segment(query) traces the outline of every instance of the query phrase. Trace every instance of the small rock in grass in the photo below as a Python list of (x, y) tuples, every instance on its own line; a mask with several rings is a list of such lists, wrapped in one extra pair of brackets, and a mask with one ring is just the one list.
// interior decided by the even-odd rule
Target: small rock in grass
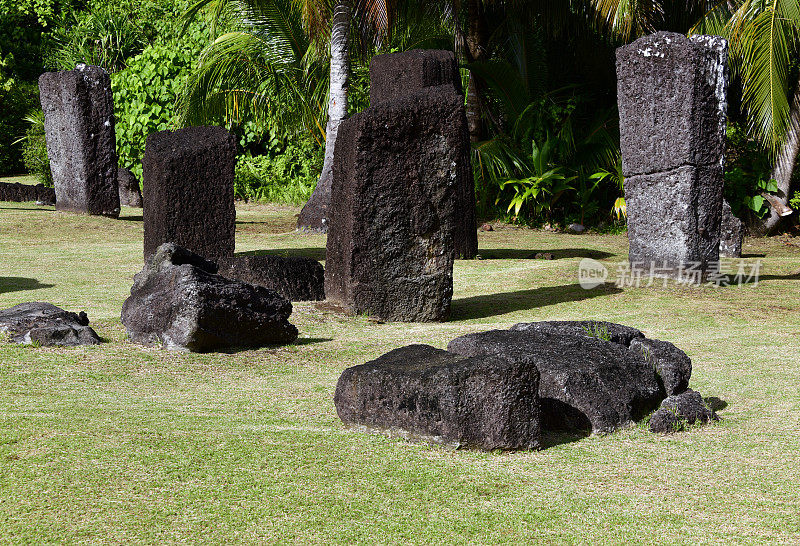
[(704, 424), (710, 421), (720, 421), (719, 417), (704, 401), (699, 393), (690, 389), (688, 389), (681, 394), (669, 397), (662, 402), (660, 408), (651, 416), (649, 424), (651, 432), (658, 433), (668, 433), (681, 431), (688, 425), (693, 425), (698, 422)]
[(0, 333), (8, 333), (11, 342), (23, 344), (38, 344), (44, 346), (70, 346), (99, 344), (101, 340), (94, 330), (88, 326), (89, 321), (85, 312), (75, 313), (69, 312), (49, 303), (38, 302), (20, 304), (5, 310), (0, 311)]

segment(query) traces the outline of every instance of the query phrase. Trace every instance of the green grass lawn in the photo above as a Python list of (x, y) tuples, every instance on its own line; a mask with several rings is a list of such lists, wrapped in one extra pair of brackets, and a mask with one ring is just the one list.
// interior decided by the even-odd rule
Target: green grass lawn
[(18, 183), (32, 185), (40, 184), (40, 180), (34, 175), (25, 174), (27, 175), (4, 176), (0, 176), (0, 182), (7, 183)]
[[(0, 345), (0, 542), (362, 542), (401, 543), (450, 542), (630, 542), (645, 543), (800, 542), (800, 240), (781, 238), (746, 241), (747, 261), (763, 260), (761, 283), (725, 288), (676, 286), (583, 290), (577, 284), (577, 265), (582, 257), (594, 257), (612, 268), (627, 255), (625, 235), (570, 235), (501, 226), (480, 236), (481, 260), (456, 262), (453, 320), (442, 324), (381, 324), (362, 316), (348, 317), (314, 303), (297, 303), (291, 320), (302, 332), (297, 344), (288, 347), (206, 355), (173, 353), (129, 344), (118, 316), (135, 274), (142, 266), (142, 210), (124, 209), (120, 220), (64, 214), (27, 204), (0, 203), (0, 309), (28, 301), (47, 301), (74, 311), (85, 310), (106, 344), (88, 348), (60, 349)], [(642, 426), (587, 439), (549, 437), (543, 451), (514, 453), (459, 451), (348, 431), (337, 418), (331, 397), (340, 371), (408, 343), (426, 343), (442, 348), (457, 335), (544, 319), (603, 319), (630, 325), (682, 347), (693, 359), (692, 388), (725, 401), (721, 423), (666, 437), (651, 434)], [(291, 232), (298, 209), (245, 205), (238, 207), (237, 252), (260, 251), (324, 259), (325, 237)], [(554, 261), (529, 259), (539, 251), (554, 252)]]

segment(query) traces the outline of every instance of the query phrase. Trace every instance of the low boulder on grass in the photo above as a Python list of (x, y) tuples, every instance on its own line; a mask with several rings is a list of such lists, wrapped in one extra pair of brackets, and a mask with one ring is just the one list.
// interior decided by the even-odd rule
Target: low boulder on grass
[(130, 296), (123, 305), (122, 321), (132, 342), (150, 345), (161, 344), (165, 349), (205, 352), (237, 347), (257, 347), (292, 343), (298, 336), (297, 328), (288, 321), (292, 311), (292, 304), (276, 292), (266, 288), (228, 279), (217, 274), (217, 265), (194, 253), (173, 243), (165, 243), (149, 258), (143, 270), (135, 276)]
[(99, 337), (89, 325), (89, 320), (85, 312), (75, 313), (67, 311), (52, 304), (43, 302), (33, 302), (20, 304), (5, 310), (0, 310), (0, 334), (6, 334), (11, 342), (47, 346), (65, 346), (92, 345), (102, 343)]

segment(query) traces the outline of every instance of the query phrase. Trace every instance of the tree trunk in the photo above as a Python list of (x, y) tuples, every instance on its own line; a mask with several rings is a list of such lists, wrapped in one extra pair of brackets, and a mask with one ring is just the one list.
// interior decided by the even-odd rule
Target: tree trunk
[[(467, 7), (467, 35), (466, 40), (468, 60), (474, 62), (485, 61), (488, 57), (488, 26), (485, 12), (481, 0), (469, 0)], [(485, 92), (485, 84), (470, 72), (467, 94), (466, 112), (471, 142), (478, 142), (486, 139), (486, 130), (482, 114), (483, 107), (482, 97)]]
[(300, 213), (297, 224), (298, 229), (304, 229), (327, 232), (328, 209), (331, 197), (333, 162), (336, 141), (340, 124), (347, 114), (349, 78), (350, 74), (349, 59), (349, 39), (353, 0), (337, 0), (333, 13), (331, 37), (330, 83), (325, 153), (322, 172), (313, 194)]
[[(778, 192), (777, 199), (786, 207), (791, 196), (791, 185), (792, 177), (800, 150), (800, 80), (795, 90), (790, 113), (790, 118), (785, 141), (776, 158), (772, 173), (772, 177), (777, 183)], [(754, 229), (758, 234), (767, 235), (774, 231), (782, 217), (778, 210), (785, 210), (780, 207), (770, 206), (769, 215)]]

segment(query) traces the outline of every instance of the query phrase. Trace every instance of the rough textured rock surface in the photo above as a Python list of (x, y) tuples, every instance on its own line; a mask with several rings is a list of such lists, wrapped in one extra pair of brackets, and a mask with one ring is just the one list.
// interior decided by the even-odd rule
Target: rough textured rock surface
[(290, 343), (298, 337), (297, 329), (287, 321), (292, 311), (291, 303), (272, 290), (228, 279), (216, 274), (217, 266), (202, 257), (172, 243), (161, 245), (151, 257), (142, 271), (135, 276), (130, 296), (123, 305), (122, 322), (133, 342), (151, 345), (160, 344), (169, 349), (203, 352), (235, 347), (255, 347)]
[(109, 75), (101, 67), (79, 64), (75, 70), (42, 74), (39, 79), (40, 98), (45, 118), (45, 132), (49, 159), (54, 182), (57, 209), (97, 215), (118, 217), (120, 207), (117, 180), (117, 161), (113, 99)]
[(229, 257), (233, 255), (235, 243), (234, 172), (236, 159), (236, 141), (230, 133), (221, 127), (192, 127), (173, 132), (164, 131), (148, 135), (143, 163), (144, 181), (144, 255), (146, 260), (162, 243), (173, 242), (207, 258)]
[[(405, 52), (374, 56), (370, 64), (370, 101), (372, 106), (388, 101), (396, 100), (425, 88), (450, 85), (458, 95), (462, 96), (461, 78), (454, 52), (441, 50), (413, 50)], [(462, 164), (457, 167), (456, 221), (454, 227), (454, 243), (456, 251), (456, 258), (473, 259), (477, 254), (478, 249), (475, 204), (474, 180), (468, 157), (461, 157)], [(469, 147), (468, 133), (464, 133), (467, 140), (463, 146)]]
[(55, 193), (53, 188), (48, 188), (41, 184), (32, 185), (16, 183), (4, 183), (0, 182), (0, 201), (21, 202), (25, 202), (32, 201), (50, 205), (55, 205)]
[(637, 338), (630, 343), (630, 350), (638, 357), (642, 357), (654, 367), (662, 383), (666, 395), (670, 396), (682, 393), (688, 388), (692, 370), (691, 360), (686, 353), (671, 343), (655, 339)]
[(727, 42), (720, 37), (706, 36), (687, 37), (676, 33), (659, 32), (617, 49), (618, 102), (620, 115), (621, 146), (628, 217), (631, 266), (646, 273), (656, 266), (658, 275), (677, 277), (687, 268), (695, 265), (704, 274), (717, 259), (719, 249), (728, 82)]
[(526, 360), (502, 359), (484, 356), (466, 358), (425, 345), (413, 345), (392, 351), (371, 362), (346, 369), (338, 381), (334, 399), (338, 415), (346, 424), (363, 426), (369, 429), (394, 432), (414, 438), (488, 450), (497, 449), (535, 449), (540, 447), (539, 407), (537, 398), (538, 372), (534, 365)]
[(119, 196), (121, 205), (136, 208), (143, 208), (143, 203), (140, 185), (138, 180), (134, 174), (128, 169), (124, 168), (118, 168), (118, 174)]
[(624, 182), (628, 216), (629, 257), (632, 268), (648, 272), (652, 265), (658, 276), (678, 277), (695, 269), (704, 272), (718, 259), (719, 253), (723, 182), (721, 169), (714, 167), (697, 167), (685, 166), (672, 171), (626, 178)]
[(741, 257), (744, 238), (746, 230), (745, 224), (734, 214), (727, 200), (723, 199), (723, 207), (721, 219), (720, 242), (719, 253), (720, 257), (737, 258)]
[(637, 329), (631, 327), (604, 321), (541, 321), (529, 323), (518, 323), (511, 327), (510, 331), (534, 332), (591, 337), (598, 337), (598, 333), (603, 336), (608, 336), (608, 341), (628, 346), (633, 339), (644, 338), (644, 334)]
[(663, 401), (660, 408), (651, 417), (649, 423), (651, 432), (658, 433), (669, 433), (684, 430), (686, 425), (692, 425), (698, 422), (704, 424), (710, 421), (719, 421), (717, 414), (707, 406), (699, 393), (688, 388), (683, 394), (671, 396)]
[(631, 352), (624, 345), (590, 337), (584, 334), (559, 334), (528, 329), (528, 331), (495, 330), (462, 336), (451, 341), (447, 350), (465, 356), (495, 356), (506, 359), (532, 361), (540, 372), (539, 391), (542, 427), (546, 430), (581, 430), (596, 433), (608, 433), (631, 424), (656, 408), (664, 396), (653, 366)]
[(10, 341), (16, 343), (31, 344), (35, 343), (45, 346), (70, 346), (99, 344), (101, 340), (92, 328), (88, 326), (89, 322), (87, 315), (83, 312), (78, 314), (66, 311), (52, 304), (40, 302), (33, 302), (20, 304), (5, 310), (0, 310), (0, 332), (10, 336)]
[(452, 296), (453, 238), (460, 167), (469, 163), (469, 144), (462, 100), (449, 85), (425, 89), (395, 101), (384, 102), (346, 120), (340, 127), (334, 166), (334, 176), (325, 278), (325, 291), (328, 299), (359, 313), (368, 313), (385, 320), (402, 321), (436, 321), (448, 318)]
[(291, 301), (316, 301), (325, 299), (324, 284), (324, 269), (320, 262), (309, 258), (299, 257), (257, 256), (237, 256), (218, 259), (219, 274), (228, 278), (272, 289), (285, 298)]

